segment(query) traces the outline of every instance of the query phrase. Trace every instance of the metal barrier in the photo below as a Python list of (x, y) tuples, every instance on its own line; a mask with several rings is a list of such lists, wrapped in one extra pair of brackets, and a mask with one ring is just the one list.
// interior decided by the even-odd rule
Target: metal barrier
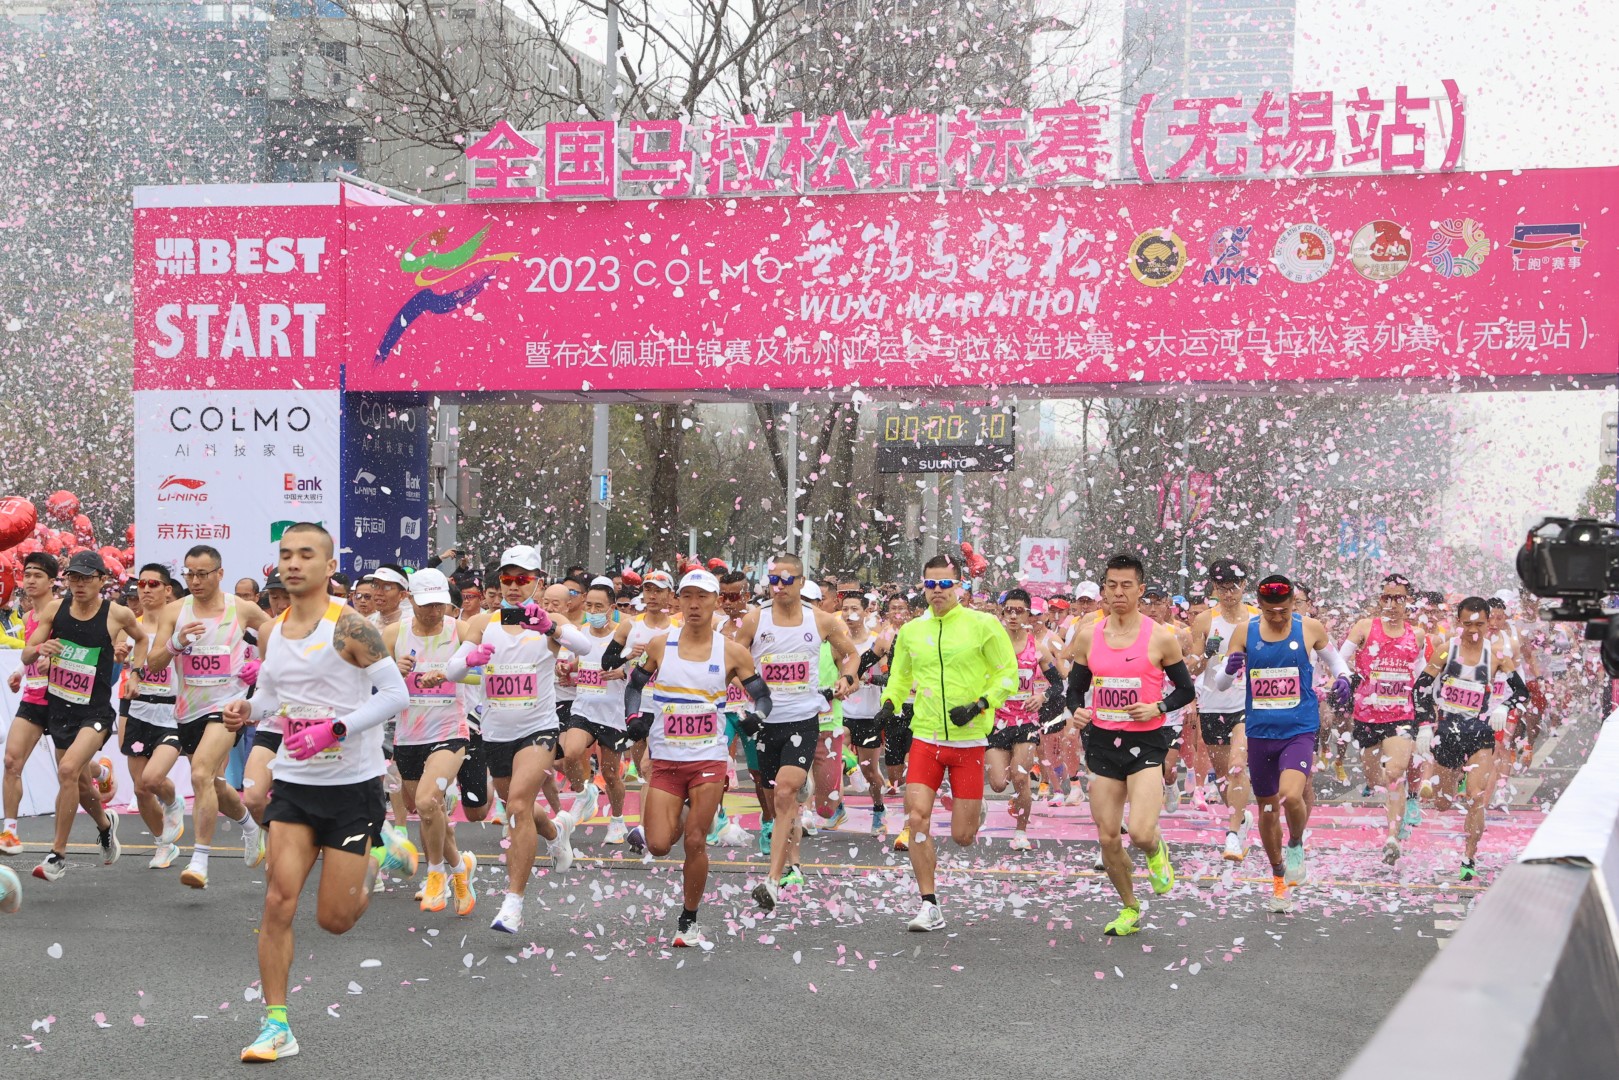
[(1590, 756), (1517, 861), (1501, 873), (1448, 944), (1429, 965), (1342, 1076), (1342, 1080), (1379, 1080), (1408, 1076), (1432, 1080), (1584, 1080), (1619, 1076), (1619, 926), (1612, 899), (1619, 885), (1619, 711), (1609, 715)]

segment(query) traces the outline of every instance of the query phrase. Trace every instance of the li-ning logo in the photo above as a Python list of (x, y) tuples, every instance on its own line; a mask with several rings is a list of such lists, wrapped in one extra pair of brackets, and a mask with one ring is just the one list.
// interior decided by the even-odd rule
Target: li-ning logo
[[(448, 314), (473, 301), (495, 277), (495, 271), (490, 269), (465, 284), (446, 292), (437, 292), (434, 288), (483, 263), (513, 261), (519, 257), (519, 252), (506, 252), (483, 256), (478, 254), (488, 231), (487, 226), (459, 246), (447, 249), (451, 229), (446, 226), (424, 233), (408, 244), (400, 257), (400, 271), (415, 275), (415, 284), (424, 287), (408, 299), (390, 321), (380, 340), (375, 357), (376, 364), (384, 363), (411, 324), (424, 314)], [(418, 251), (418, 246), (429, 245), (427, 250)]]
[(207, 493), (199, 490), (206, 485), (206, 481), (192, 478), (170, 475), (158, 485), (157, 502), (180, 502), (203, 503), (208, 501), (209, 497)]

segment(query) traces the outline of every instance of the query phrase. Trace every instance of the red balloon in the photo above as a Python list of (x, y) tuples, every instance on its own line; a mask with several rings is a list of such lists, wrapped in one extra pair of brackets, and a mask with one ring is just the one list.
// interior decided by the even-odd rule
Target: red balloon
[(124, 563), (115, 556), (111, 557), (103, 556), (103, 560), (107, 567), (110, 578), (120, 582), (124, 581), (127, 575)]
[(61, 556), (66, 542), (64, 534), (60, 533), (52, 533), (44, 542), (43, 546), (45, 551), (53, 556)]
[(135, 562), (134, 550), (132, 546), (123, 549), (119, 553), (119, 557), (126, 567), (134, 566)]
[(37, 523), (35, 508), (30, 501), (16, 496), (11, 496), (0, 500), (0, 550), (9, 548), (28, 538), (33, 532)]
[(72, 523), (75, 535), (81, 544), (90, 545), (94, 543), (94, 529), (93, 524), (88, 516), (82, 513), (75, 516)]
[(46, 504), (46, 511), (51, 518), (64, 525), (71, 523), (80, 510), (80, 503), (77, 496), (67, 490), (58, 490), (48, 497)]
[(132, 546), (135, 540), (135, 526), (131, 523), (126, 529), (125, 537), (127, 545), (131, 545)]

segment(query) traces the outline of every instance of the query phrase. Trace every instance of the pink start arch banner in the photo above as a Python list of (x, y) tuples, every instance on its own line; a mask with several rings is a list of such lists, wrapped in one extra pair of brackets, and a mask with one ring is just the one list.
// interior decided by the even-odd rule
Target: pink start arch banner
[(861, 388), (1020, 387), (1335, 380), (1612, 378), (1619, 363), (1619, 305), (1604, 297), (1619, 271), (1612, 213), (1619, 169), (1610, 168), (979, 191), (605, 202), (138, 210), (136, 225), (137, 387), (340, 385), (353, 392), (722, 393)]

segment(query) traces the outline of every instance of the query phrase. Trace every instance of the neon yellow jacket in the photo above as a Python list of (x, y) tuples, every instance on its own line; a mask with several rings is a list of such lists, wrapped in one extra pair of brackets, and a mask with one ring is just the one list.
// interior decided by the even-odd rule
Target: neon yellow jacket
[[(915, 682), (916, 694), (911, 730), (914, 736), (938, 743), (984, 741), (991, 730), (995, 712), (1019, 686), (1017, 664), (1008, 633), (996, 617), (958, 604), (942, 617), (932, 616), (906, 622), (896, 635), (889, 679), (882, 698), (899, 710)], [(981, 696), (990, 706), (964, 727), (949, 722), (949, 709), (975, 702)]]

